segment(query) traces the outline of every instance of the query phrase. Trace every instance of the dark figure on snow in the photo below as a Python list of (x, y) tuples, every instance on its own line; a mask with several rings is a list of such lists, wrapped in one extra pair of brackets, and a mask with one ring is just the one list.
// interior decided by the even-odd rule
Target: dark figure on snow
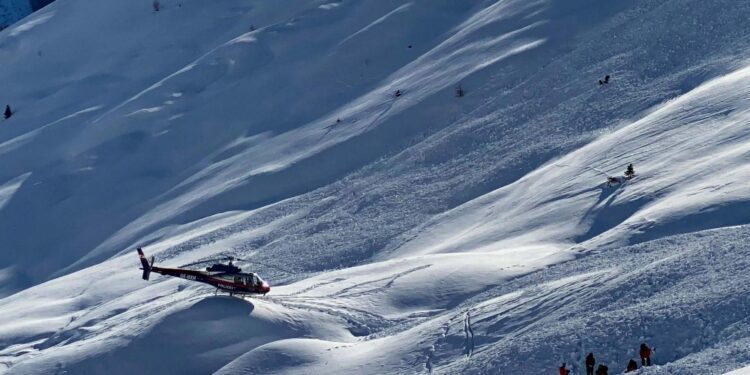
[(566, 363), (562, 363), (562, 364), (559, 368), (559, 375), (568, 375), (570, 374), (570, 370), (566, 369)]
[(13, 113), (9, 105), (6, 105), (4, 113), (4, 117), (5, 119), (9, 119), (13, 114)]
[(400, 97), (402, 94), (400, 90), (397, 90), (395, 93), (395, 97)]
[(604, 365), (599, 365), (595, 373), (595, 375), (608, 375), (608, 367)]
[(586, 356), (585, 361), (586, 375), (594, 375), (594, 370), (596, 361), (594, 356), (593, 353), (590, 353)]
[(456, 87), (456, 96), (459, 97), (463, 97), (465, 93), (463, 89), (461, 84), (459, 83)]
[(628, 165), (626, 170), (624, 174), (627, 179), (630, 179), (634, 177), (635, 175), (633, 164), (632, 163)]
[(599, 84), (601, 85), (608, 84), (609, 82), (610, 76), (608, 75), (606, 75), (603, 80), (599, 80)]
[(629, 360), (631, 361), (629, 361), (625, 372), (630, 372), (635, 371), (638, 369), (637, 362), (632, 359)]
[(620, 178), (616, 177), (607, 177), (607, 186), (610, 187), (618, 184), (621, 182)]
[(651, 366), (651, 358), (652, 350), (648, 346), (646, 343), (642, 343), (640, 347), (640, 351), (639, 352), (641, 359), (642, 366)]

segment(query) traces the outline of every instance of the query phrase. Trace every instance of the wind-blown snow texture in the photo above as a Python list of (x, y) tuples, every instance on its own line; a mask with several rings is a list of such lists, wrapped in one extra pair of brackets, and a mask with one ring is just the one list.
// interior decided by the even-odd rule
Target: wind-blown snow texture
[[(82, 373), (309, 374), (391, 373), (500, 374), (553, 373), (565, 361), (577, 375), (589, 350), (616, 372), (623, 368), (643, 341), (655, 347), (654, 365), (639, 374), (724, 374), (750, 365), (750, 263), (750, 166), (750, 122), (749, 3), (733, 1), (468, 0), (250, 1), (162, 0), (159, 13), (148, 2), (60, 0), (0, 33), (0, 104), (11, 104), (16, 114), (0, 125), (0, 374)], [(134, 247), (141, 246), (162, 265), (174, 266), (222, 254), (232, 254), (293, 270), (292, 275), (259, 265), (251, 266), (273, 285), (269, 296), (244, 300), (214, 295), (209, 287), (155, 275), (150, 282), (141, 281)], [(637, 178), (611, 188), (603, 185), (606, 175), (621, 175), (628, 163), (635, 163)], [(608, 85), (596, 84), (606, 74), (613, 77)], [(458, 82), (467, 95), (455, 97)]]
[(0, 0), (0, 29), (4, 29), (18, 21), (32, 12), (32, 6), (28, 0)]

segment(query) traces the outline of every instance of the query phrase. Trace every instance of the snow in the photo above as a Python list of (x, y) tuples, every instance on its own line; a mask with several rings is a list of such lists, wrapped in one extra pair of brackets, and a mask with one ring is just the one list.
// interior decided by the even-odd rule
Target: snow
[[(14, 116), (0, 124), (0, 239), (0, 374), (87, 373), (349, 374), (354, 373), (551, 373), (565, 361), (577, 375), (589, 350), (617, 373), (645, 341), (655, 348), (654, 365), (638, 374), (726, 374), (750, 365), (748, 242), (750, 79), (748, 4), (729, 1), (604, 2), (592, 0), (406, 1), (235, 1), (163, 0), (157, 13), (149, 2), (64, 0), (56, 2), (0, 32), (0, 100), (13, 106)], [(271, 294), (243, 299), (213, 294), (211, 287), (157, 275), (142, 281), (134, 249), (141, 246), (165, 268), (229, 254), (259, 262), (241, 266), (271, 282)], [(619, 176), (633, 162), (637, 177), (609, 188), (605, 176)], [(607, 73), (613, 78), (607, 86), (596, 84)], [(455, 97), (459, 82), (467, 95)]]
[(32, 9), (31, 3), (27, 0), (2, 0), (0, 3), (0, 30), (1, 30), (15, 23), (31, 13)]

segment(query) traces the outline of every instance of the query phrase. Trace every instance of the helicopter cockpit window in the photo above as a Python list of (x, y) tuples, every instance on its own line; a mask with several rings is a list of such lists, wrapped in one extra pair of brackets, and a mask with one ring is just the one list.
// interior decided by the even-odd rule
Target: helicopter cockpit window
[(261, 285), (263, 284), (263, 280), (258, 275), (254, 275), (254, 277), (255, 281), (254, 279), (256, 285)]

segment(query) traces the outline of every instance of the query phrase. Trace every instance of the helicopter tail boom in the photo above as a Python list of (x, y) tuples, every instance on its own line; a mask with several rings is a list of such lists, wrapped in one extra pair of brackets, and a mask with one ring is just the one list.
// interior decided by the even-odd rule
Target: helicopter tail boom
[(142, 266), (143, 273), (142, 278), (145, 280), (149, 280), (149, 278), (153, 264), (154, 260), (153, 256), (151, 259), (150, 265), (144, 254), (141, 248), (137, 249)]

